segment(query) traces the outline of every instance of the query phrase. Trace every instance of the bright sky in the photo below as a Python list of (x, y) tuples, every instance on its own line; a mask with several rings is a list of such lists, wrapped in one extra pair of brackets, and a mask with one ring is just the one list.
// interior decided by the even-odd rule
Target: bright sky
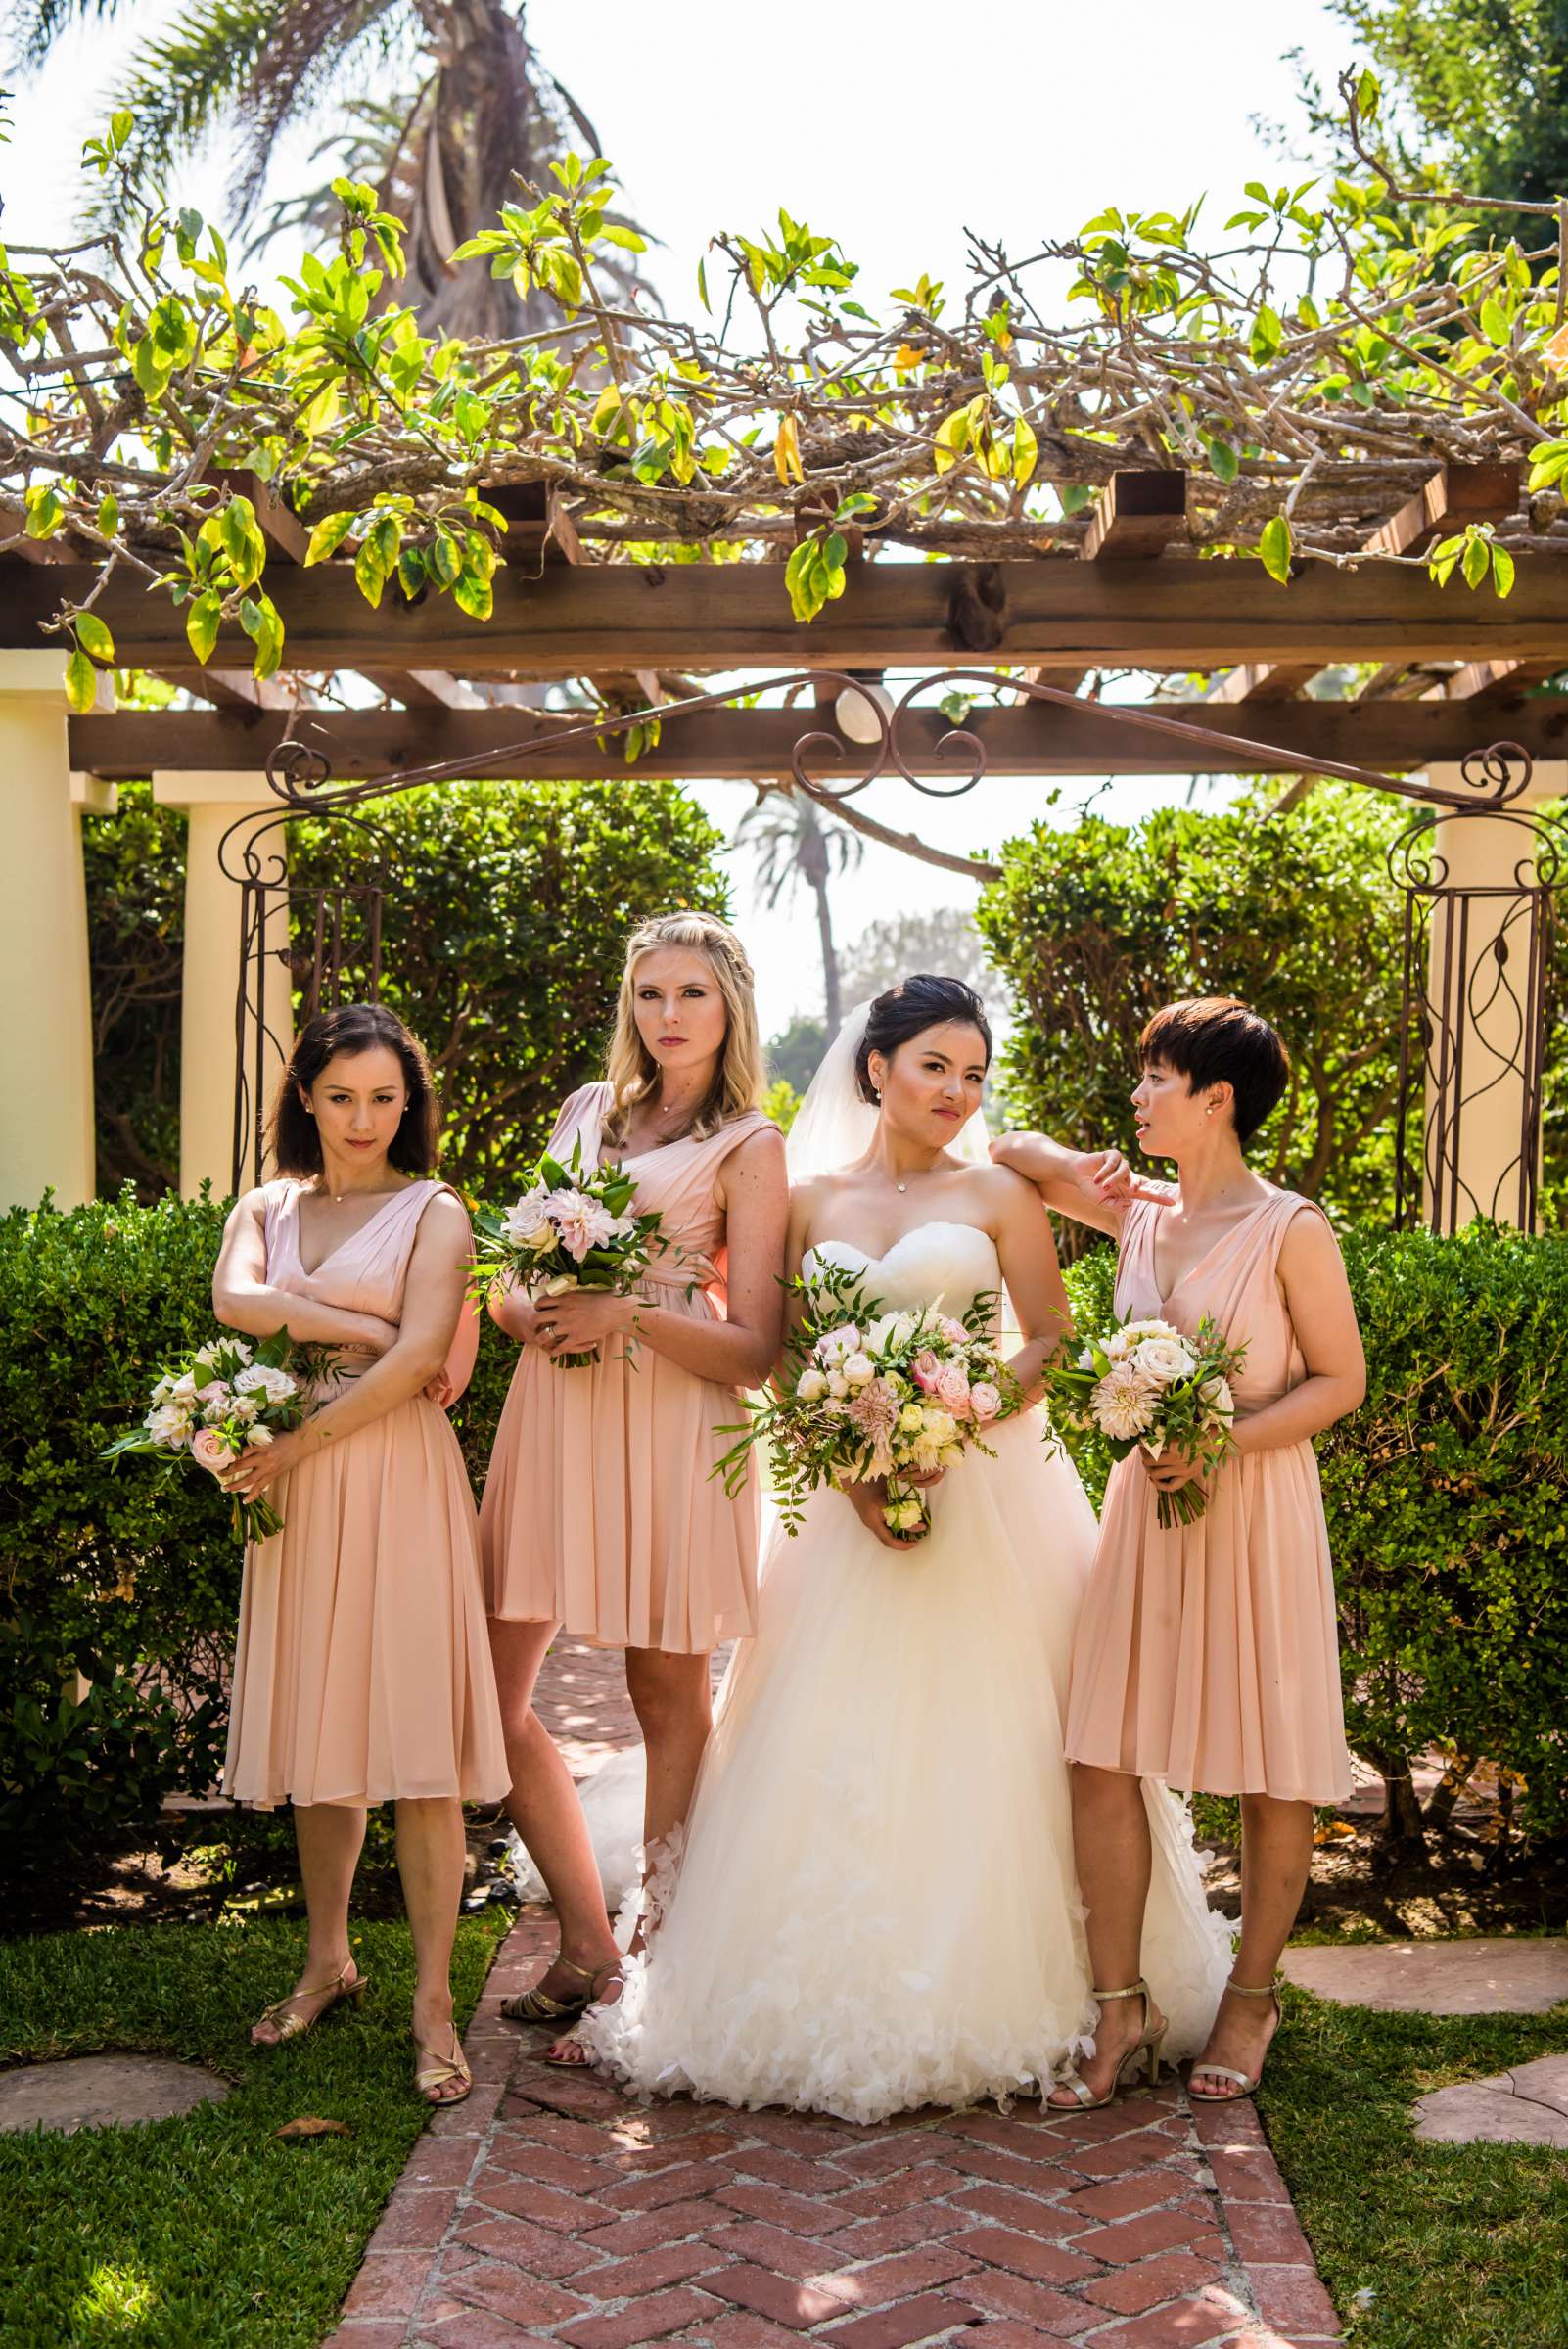
[[(687, 0), (665, 21), (627, 0), (530, 0), (527, 24), (536, 49), (592, 119), (636, 217), (663, 241), (649, 267), (672, 314), (694, 307), (696, 263), (715, 228), (762, 226), (782, 204), (859, 260), (869, 305), (920, 273), (960, 280), (967, 226), (1022, 254), (1039, 238), (1069, 233), (1106, 204), (1179, 208), (1205, 192), (1216, 237), (1247, 179), (1291, 174), (1254, 122), (1296, 120), (1291, 47), (1328, 86), (1354, 54), (1347, 32), (1316, 0), (1194, 0), (1176, 18), (1165, 0), (1124, 0), (1112, 12), (997, 0), (969, 20), (920, 0), (799, 0), (785, 11), (735, 0)], [(4, 237), (12, 245), (58, 240), (71, 229), (80, 144), (105, 118), (100, 98), (135, 40), (175, 16), (167, 0), (135, 0), (109, 27), (95, 22), (62, 41), (42, 77), (16, 86), (13, 145), (0, 151)], [(918, 798), (900, 783), (878, 784), (858, 803), (870, 813), (952, 851), (992, 850), (1044, 812), (1046, 785), (999, 778), (949, 804)], [(735, 858), (735, 912), (759, 968), (764, 1034), (820, 1000), (806, 905), (768, 917), (755, 907), (747, 860)], [(836, 891), (836, 924), (846, 942), (893, 906), (964, 903), (965, 882), (871, 847), (861, 867)], [(1100, 795), (1099, 808), (1125, 821), (1187, 790), (1185, 781), (1130, 779)], [(272, 194), (315, 180), (314, 131), (279, 143)], [(748, 786), (708, 784), (696, 794), (726, 832), (753, 798)], [(224, 169), (218, 155), (175, 193), (220, 215)], [(1079, 800), (1100, 788), (1088, 780), (1071, 788)]]

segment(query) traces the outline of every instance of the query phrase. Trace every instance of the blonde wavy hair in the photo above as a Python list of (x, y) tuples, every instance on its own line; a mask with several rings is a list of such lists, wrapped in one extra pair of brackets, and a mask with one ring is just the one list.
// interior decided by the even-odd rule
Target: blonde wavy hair
[(623, 1140), (633, 1107), (659, 1088), (660, 1067), (641, 1040), (634, 1015), (634, 973), (639, 960), (654, 949), (676, 946), (701, 954), (711, 968), (727, 1012), (726, 1036), (711, 1088), (685, 1131), (701, 1140), (756, 1106), (763, 1086), (763, 1058), (758, 1029), (752, 966), (736, 934), (716, 917), (694, 910), (656, 917), (639, 925), (627, 943), (607, 1069), (614, 1103), (603, 1129), (611, 1142)]

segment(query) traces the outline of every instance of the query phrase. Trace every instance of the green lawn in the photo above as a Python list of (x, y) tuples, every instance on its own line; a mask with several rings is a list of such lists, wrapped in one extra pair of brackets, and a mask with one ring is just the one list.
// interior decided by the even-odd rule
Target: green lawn
[(1425, 2092), (1568, 2050), (1568, 2006), (1544, 2016), (1436, 2018), (1341, 2007), (1293, 1990), (1287, 1994), (1286, 2024), (1259, 2099), (1265, 2126), (1332, 2296), (1356, 2349), (1561, 2349), (1568, 2340), (1568, 2162), (1561, 2153), (1526, 2145), (1430, 2145), (1414, 2139), (1408, 2110)]
[[(413, 1969), (406, 1927), (390, 1921), (355, 1924), (355, 1954), (371, 1984), (361, 2020), (343, 2008), (286, 2050), (253, 2050), (246, 2036), (250, 2019), (294, 1980), (304, 1946), (300, 1924), (269, 1921), (235, 1927), (165, 1926), (50, 1935), (0, 1946), (0, 2062), (126, 2048), (203, 2060), (238, 2084), (226, 2101), (163, 2123), (74, 2136), (0, 2135), (0, 2343), (7, 2349), (91, 2349), (116, 2342), (142, 2349), (313, 2349), (329, 2330), (379, 2215), (427, 2115), (412, 2090), (408, 2013)], [(460, 1923), (455, 1976), (461, 2021), (468, 2017), (507, 1916), (489, 1911)], [(279, 2125), (304, 2113), (345, 2121), (352, 2134), (292, 2144), (274, 2140)]]

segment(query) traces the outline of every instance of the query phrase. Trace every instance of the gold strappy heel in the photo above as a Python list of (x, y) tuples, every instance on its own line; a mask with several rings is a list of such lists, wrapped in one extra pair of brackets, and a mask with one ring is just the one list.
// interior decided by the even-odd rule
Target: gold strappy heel
[(584, 1985), (583, 1993), (561, 2000), (537, 1987), (501, 2000), (499, 2011), (503, 2018), (529, 2024), (573, 2022), (581, 2016), (591, 2002), (593, 1984), (597, 1973), (605, 1968), (584, 1968), (559, 1955), (552, 1962), (577, 1976)]
[[(565, 2069), (583, 2069), (591, 2065), (592, 2055), (574, 2030), (545, 2050), (539, 2059), (546, 2064)], [(608, 1977), (605, 1983), (606, 1991), (613, 1984), (624, 1985), (624, 1976), (621, 1970), (621, 1962), (607, 1963), (596, 1969), (590, 1984), (590, 1992), (584, 2009), (604, 2004), (602, 1996), (595, 1996), (594, 1987), (602, 1977)], [(570, 2054), (559, 2050), (573, 2048), (580, 2052)]]
[[(435, 2107), (458, 2104), (467, 2097), (473, 2087), (472, 2075), (454, 2026), (452, 2030), (453, 2056), (449, 2059), (440, 2057), (433, 2050), (415, 2043), (417, 2055), (427, 2058), (426, 2064), (415, 2070), (412, 2083), (425, 2101)], [(458, 2093), (450, 2096), (430, 2093), (443, 2089), (453, 2080), (461, 2083)]]
[[(1235, 2082), (1234, 2088), (1220, 2094), (1212, 2094), (1193, 2088), (1188, 2091), (1197, 2102), (1221, 2104), (1253, 2096), (1261, 2083), (1262, 2067), (1257, 2075), (1246, 2074), (1232, 2067), (1206, 2060), (1195, 2060), (1191, 2068), (1193, 2075), (1211, 2076)], [(1268, 1999), (1272, 2004), (1275, 2020), (1275, 2032), (1270, 2034), (1269, 2047), (1282, 2021), (1282, 2008), (1275, 1983), (1263, 1987), (1241, 1985), (1230, 1979), (1225, 1988), (1235, 1995), (1253, 1999)]]
[(1148, 2085), (1152, 2088), (1159, 2084), (1161, 2056), (1169, 2026), (1168, 2018), (1162, 2016), (1156, 2027), (1149, 2020), (1154, 2008), (1146, 1981), (1141, 1978), (1130, 1988), (1109, 1991), (1093, 1988), (1090, 1994), (1101, 2006), (1111, 2002), (1138, 1997), (1144, 2000), (1145, 2025), (1142, 2034), (1119, 2060), (1107, 2093), (1097, 2097), (1092, 2096), (1075, 2068), (1070, 2067), (1061, 2080), (1050, 2085), (1070, 2090), (1076, 2099), (1075, 2106), (1052, 2105), (1048, 2092), (1041, 2108), (1043, 2113), (1064, 2116), (1080, 2111), (1095, 2110), (1109, 2105), (1147, 2056)]
[[(346, 2000), (350, 2001), (357, 2010), (361, 2007), (367, 1984), (366, 1977), (355, 1971), (351, 1980), (346, 1979), (355, 1962), (350, 1957), (330, 1982), (299, 1989), (265, 2007), (252, 2028), (253, 2044), (262, 2047), (278, 2046), (308, 2031), (337, 2004)], [(312, 2015), (301, 2015), (294, 2009), (297, 2001), (321, 1997), (327, 1993), (331, 1994)], [(260, 2024), (273, 2021), (279, 2024), (276, 2040), (256, 2040), (254, 2033)]]

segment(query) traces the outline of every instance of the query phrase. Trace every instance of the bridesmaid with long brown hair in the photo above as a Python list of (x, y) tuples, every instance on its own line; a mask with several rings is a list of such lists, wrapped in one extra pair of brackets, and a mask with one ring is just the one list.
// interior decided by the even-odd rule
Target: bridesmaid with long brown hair
[(278, 1177), (244, 1195), (229, 1214), (212, 1289), (219, 1321), (257, 1338), (279, 1332), (337, 1349), (341, 1376), (300, 1427), (235, 1461), (221, 1481), (246, 1501), (270, 1490), (283, 1529), (246, 1553), (225, 1786), (234, 1799), (267, 1809), (292, 1800), (308, 1918), (307, 1959), (296, 1988), (264, 2010), (251, 2036), (272, 2046), (307, 2031), (339, 2001), (361, 2002), (365, 1985), (349, 1951), (348, 1902), (370, 1803), (395, 1804), (397, 1858), (415, 1949), (415, 2089), (433, 2104), (460, 2100), (472, 2084), (452, 2021), (449, 1965), (465, 1867), (462, 1801), (497, 1801), (508, 1776), (483, 1612), (476, 1513), (460, 1451), (441, 1405), (462, 1390), (474, 1360), (475, 1322), (464, 1303), (473, 1237), (461, 1199), (433, 1174), (439, 1124), (426, 1054), (401, 1022), (379, 1005), (346, 1005), (313, 1018), (301, 1032), (280, 1084), (269, 1132)]
[[(782, 1135), (757, 1106), (762, 1073), (750, 965), (734, 932), (709, 914), (682, 912), (644, 922), (628, 942), (606, 1078), (572, 1094), (556, 1117), (550, 1148), (564, 1158), (579, 1143), (586, 1166), (622, 1160), (636, 1177), (635, 1212), (659, 1211), (666, 1252), (630, 1296), (580, 1291), (532, 1304), (517, 1286), (491, 1294), (490, 1313), (523, 1348), (496, 1436), (481, 1515), (487, 1609), (511, 1772), (510, 1814), (549, 1891), (560, 1923), (561, 1951), (533, 1989), (502, 2005), (514, 2020), (568, 2023), (612, 1985), (620, 1959), (585, 1821), (565, 1762), (531, 1707), (536, 1672), (558, 1632), (624, 1651), (627, 1686), (647, 1749), (645, 1846), (667, 1845), (685, 1818), (712, 1725), (710, 1653), (717, 1643), (755, 1631), (759, 1498), (754, 1479), (731, 1497), (711, 1472), (730, 1440), (716, 1431), (740, 1417), (738, 1396), (771, 1371), (780, 1340), (788, 1191)], [(559, 1367), (553, 1357), (594, 1350), (592, 1366)], [(552, 2050), (562, 2061), (579, 2059), (575, 2040)]]

